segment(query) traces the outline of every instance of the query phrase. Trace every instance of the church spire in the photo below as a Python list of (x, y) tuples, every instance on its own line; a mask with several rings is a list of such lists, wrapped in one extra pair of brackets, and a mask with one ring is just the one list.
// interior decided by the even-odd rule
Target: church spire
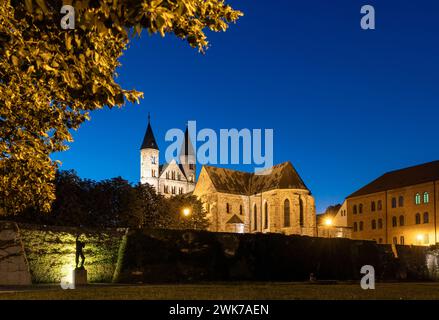
[(146, 132), (141, 146), (141, 150), (144, 149), (152, 149), (159, 150), (158, 146), (155, 139), (153, 131), (151, 126), (150, 119), (150, 113), (148, 113), (148, 124)]
[(181, 149), (180, 156), (181, 157), (195, 156), (195, 154), (193, 146), (189, 135), (188, 124), (186, 124), (186, 129), (184, 137), (184, 141)]

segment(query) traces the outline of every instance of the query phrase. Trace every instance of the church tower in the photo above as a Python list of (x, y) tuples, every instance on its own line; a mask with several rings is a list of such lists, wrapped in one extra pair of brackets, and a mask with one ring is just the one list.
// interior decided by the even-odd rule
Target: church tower
[(187, 192), (191, 192), (194, 190), (196, 181), (196, 157), (193, 146), (190, 139), (188, 128), (186, 127), (185, 135), (183, 144), (181, 149), (180, 156), (180, 163), (183, 168), (185, 174), (188, 182), (188, 187)]
[(154, 187), (158, 192), (159, 188), (159, 149), (154, 136), (151, 125), (150, 120), (150, 116), (148, 113), (148, 124), (146, 132), (141, 147), (141, 183), (143, 184), (147, 183)]

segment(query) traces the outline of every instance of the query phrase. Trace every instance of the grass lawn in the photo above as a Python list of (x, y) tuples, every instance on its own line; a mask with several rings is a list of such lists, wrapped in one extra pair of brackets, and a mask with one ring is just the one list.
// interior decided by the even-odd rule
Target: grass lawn
[(378, 284), (375, 291), (365, 291), (361, 289), (359, 284), (338, 284), (324, 285), (300, 283), (236, 283), (232, 284), (149, 285), (128, 286), (100, 285), (92, 285), (74, 290), (64, 290), (56, 286), (36, 286), (29, 288), (0, 288), (0, 299), (36, 299), (41, 300), (58, 299), (73, 299), (106, 300), (110, 299), (147, 300), (245, 300), (283, 300), (306, 299), (387, 299), (395, 300), (428, 299), (439, 299), (439, 283), (400, 283)]

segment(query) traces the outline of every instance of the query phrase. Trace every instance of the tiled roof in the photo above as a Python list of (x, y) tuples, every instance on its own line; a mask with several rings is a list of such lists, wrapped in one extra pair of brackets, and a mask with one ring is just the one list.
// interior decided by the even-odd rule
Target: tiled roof
[(428, 182), (439, 180), (439, 161), (435, 161), (427, 163), (394, 171), (386, 173), (370, 183), (348, 196), (347, 198), (349, 198), (395, 189), (413, 185), (416, 185)]
[(208, 166), (204, 166), (217, 191), (225, 193), (245, 195), (250, 195), (277, 189), (302, 189), (309, 190), (293, 166), (289, 161), (275, 166), (270, 169), (264, 174), (256, 174)]

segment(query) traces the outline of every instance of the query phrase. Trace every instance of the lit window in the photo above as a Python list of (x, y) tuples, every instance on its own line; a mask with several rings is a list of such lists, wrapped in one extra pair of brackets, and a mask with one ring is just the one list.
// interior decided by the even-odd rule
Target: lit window
[(430, 193), (426, 192), (424, 194), (424, 203), (427, 203), (425, 204), (429, 203), (429, 194)]
[(417, 205), (421, 204), (421, 196), (418, 192), (415, 196), (415, 204)]

